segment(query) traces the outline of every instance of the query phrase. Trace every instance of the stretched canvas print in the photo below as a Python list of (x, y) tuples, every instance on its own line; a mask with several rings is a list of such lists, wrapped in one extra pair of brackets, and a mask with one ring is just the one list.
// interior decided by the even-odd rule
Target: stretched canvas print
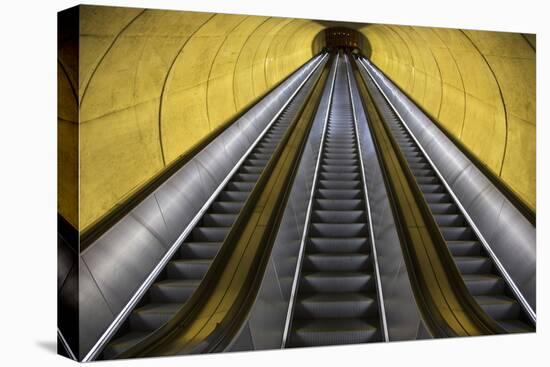
[(536, 168), (535, 80), (536, 36), (531, 34), (242, 15), (81, 5), (58, 13), (58, 353), (82, 361), (366, 343), (532, 332), (536, 331)]

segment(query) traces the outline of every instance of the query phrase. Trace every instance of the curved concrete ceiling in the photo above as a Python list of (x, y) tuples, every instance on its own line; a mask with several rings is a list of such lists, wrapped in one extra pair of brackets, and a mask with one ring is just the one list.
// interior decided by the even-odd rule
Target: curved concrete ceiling
[(536, 85), (534, 36), (512, 33), (386, 25), (370, 25), (360, 29), (370, 44), (371, 60), (433, 117), (445, 129), (459, 141), (522, 199), (530, 208), (535, 209), (536, 199), (536, 140), (535, 135)]
[[(124, 8), (81, 6), (79, 77), (74, 75), (75, 67), (61, 67), (67, 63), (64, 51), (59, 53), (59, 96), (66, 101), (80, 102), (80, 119), (76, 118), (73, 108), (59, 109), (59, 131), (69, 143), (59, 148), (59, 196), (59, 212), (78, 229), (83, 231), (162, 171), (168, 165), (243, 110), (322, 48), (322, 37), (316, 37), (324, 28), (341, 24), (297, 19)], [(411, 27), (354, 24), (366, 37), (368, 50), (374, 62), (518, 193), (521, 198), (534, 206), (535, 183), (534, 50), (520, 35)], [(80, 140), (80, 158), (76, 146), (76, 130)], [(80, 187), (76, 188), (78, 168), (80, 162)], [(74, 201), (80, 192), (80, 213)]]

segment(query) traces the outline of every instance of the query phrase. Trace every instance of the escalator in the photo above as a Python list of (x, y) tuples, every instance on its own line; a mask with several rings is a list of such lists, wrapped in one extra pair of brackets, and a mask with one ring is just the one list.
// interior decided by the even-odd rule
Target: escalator
[(534, 325), (517, 298), (487, 250), (455, 200), (453, 195), (442, 181), (431, 163), (417, 143), (413, 136), (387, 101), (383, 101), (385, 105), (377, 106), (380, 110), (388, 129), (405, 159), (409, 168), (435, 221), (451, 255), (469, 292), (478, 304), (504, 331), (509, 333), (534, 331)]
[(353, 110), (351, 100), (347, 56), (339, 56), (330, 108), (314, 183), (313, 199), (309, 220), (305, 251), (297, 286), (286, 343), (286, 347), (300, 347), (371, 342), (384, 340), (379, 309), (381, 300), (378, 296), (376, 282), (375, 260), (372, 254), (364, 178), (362, 172)]
[(204, 213), (199, 221), (138, 304), (102, 352), (101, 359), (114, 359), (158, 329), (181, 309), (198, 287), (223, 243), (226, 236), (235, 222), (242, 208), (285, 133), (298, 114), (305, 97), (304, 82), (300, 88), (268, 128), (266, 132), (244, 158), (222, 190)]

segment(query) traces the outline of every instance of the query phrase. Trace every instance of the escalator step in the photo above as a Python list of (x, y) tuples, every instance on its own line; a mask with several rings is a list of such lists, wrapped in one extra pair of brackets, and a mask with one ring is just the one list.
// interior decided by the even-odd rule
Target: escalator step
[(105, 348), (102, 353), (103, 359), (107, 360), (112, 359), (131, 348), (149, 335), (149, 332), (142, 331), (140, 332), (130, 332), (123, 335), (117, 338), (112, 340)]
[(184, 305), (180, 303), (161, 303), (159, 304), (151, 303), (137, 309), (132, 312), (129, 318), (129, 324), (133, 331), (151, 331), (157, 329), (174, 316), (177, 311)]
[(339, 200), (319, 199), (315, 199), (314, 204), (314, 209), (325, 210), (361, 210), (364, 206), (363, 200), (359, 199), (343, 199)]
[(348, 272), (357, 272), (370, 270), (371, 266), (369, 254), (355, 253), (315, 253), (313, 254), (308, 254), (304, 260), (304, 270), (314, 272), (335, 272), (339, 271)]
[(348, 210), (344, 211), (326, 210), (316, 210), (313, 212), (312, 219), (314, 222), (333, 223), (349, 223), (366, 222), (366, 216), (364, 210)]
[(349, 189), (358, 189), (362, 186), (360, 186), (361, 181), (357, 180), (344, 181), (330, 180), (319, 180), (318, 184), (320, 189), (336, 189), (340, 190)]
[(244, 203), (242, 202), (224, 202), (218, 201), (220, 202), (214, 202), (211, 207), (211, 212), (216, 213), (238, 214), (240, 211)]
[(449, 194), (445, 192), (446, 193), (425, 193), (424, 196), (427, 202), (430, 203), (448, 203), (452, 202), (452, 200)]
[(238, 215), (233, 213), (228, 214), (222, 213), (206, 213), (203, 218), (203, 225), (208, 226), (213, 226), (228, 227), (232, 226), (234, 222)]
[(369, 251), (368, 242), (367, 238), (363, 237), (353, 238), (350, 237), (346, 238), (319, 238), (311, 237), (309, 243), (310, 247), (309, 251), (313, 252), (324, 253), (346, 253), (359, 252), (364, 253)]
[(215, 257), (221, 246), (223, 242), (184, 242), (178, 251), (179, 251), (180, 257), (184, 259), (186, 258), (190, 259), (194, 258), (199, 259), (211, 259)]
[(481, 244), (477, 241), (447, 241), (447, 244), (452, 255), (455, 256), (470, 256), (481, 255)]
[(334, 237), (338, 238), (357, 237), (367, 236), (367, 227), (366, 223), (312, 223), (310, 230), (311, 236), (318, 237)]
[(198, 286), (201, 280), (194, 280), (168, 279), (166, 280), (160, 281), (153, 284), (149, 291), (150, 300), (155, 303), (159, 302), (166, 303), (185, 303), (189, 298)]
[(428, 203), (429, 206), (433, 214), (454, 214), (459, 213), (458, 207), (453, 203)]
[(514, 300), (508, 297), (501, 295), (482, 295), (480, 296), (474, 296), (479, 305), (483, 308), (486, 313), (490, 315), (493, 319), (498, 320), (503, 320), (518, 319), (520, 311), (520, 307), (518, 303)]
[(220, 193), (220, 194), (218, 198), (219, 200), (224, 201), (228, 201), (243, 202), (248, 198), (249, 194), (248, 192), (238, 191), (233, 191), (225, 190)]
[(362, 191), (358, 189), (319, 189), (316, 193), (316, 198), (327, 199), (337, 200), (344, 199), (360, 199), (361, 197)]
[(503, 279), (499, 276), (492, 274), (464, 274), (463, 279), (471, 294), (475, 296), (480, 295), (488, 295), (503, 294), (505, 290), (505, 284)]
[(533, 328), (529, 325), (519, 320), (500, 320), (496, 322), (507, 331), (510, 333), (521, 333), (532, 332)]
[(228, 227), (195, 227), (192, 232), (192, 237), (194, 241), (201, 242), (220, 242), (224, 240), (230, 228)]
[(323, 180), (345, 181), (359, 180), (360, 176), (358, 172), (356, 173), (338, 173), (320, 172), (320, 178)]
[(236, 182), (232, 181), (228, 183), (227, 188), (228, 190), (245, 191), (249, 192), (253, 190), (254, 184), (253, 182)]
[(301, 279), (300, 288), (302, 292), (309, 293), (344, 293), (357, 292), (374, 291), (374, 283), (372, 275), (360, 272), (349, 272), (337, 271), (335, 272), (318, 272), (305, 274)]
[(359, 167), (357, 166), (341, 166), (335, 165), (321, 164), (321, 167), (323, 172), (332, 173), (354, 173), (359, 172)]
[(492, 264), (489, 258), (482, 256), (455, 256), (454, 259), (458, 268), (462, 274), (484, 274), (491, 273), (492, 269)]
[(464, 217), (460, 214), (436, 214), (434, 216), (438, 225), (443, 227), (456, 226), (463, 226), (465, 225), (465, 221)]
[(338, 345), (356, 343), (364, 343), (377, 340), (380, 338), (377, 319), (370, 320), (356, 319), (324, 319), (322, 320), (297, 320), (292, 333), (290, 341), (291, 345), (296, 347), (334, 345)]
[(469, 227), (439, 227), (446, 241), (469, 240), (475, 240), (475, 236), (473, 230)]
[(445, 191), (445, 189), (443, 185), (439, 184), (419, 184), (420, 188), (423, 193), (444, 193)]
[(191, 279), (202, 279), (206, 273), (212, 261), (208, 259), (176, 259), (178, 260), (173, 260), (168, 263), (166, 269), (167, 276), (170, 278)]
[(312, 318), (320, 319), (327, 318), (358, 318), (373, 317), (377, 315), (378, 309), (377, 303), (375, 299), (364, 294), (358, 293), (332, 293), (328, 294), (308, 294), (301, 296), (298, 300), (295, 310), (296, 317), (305, 319)]

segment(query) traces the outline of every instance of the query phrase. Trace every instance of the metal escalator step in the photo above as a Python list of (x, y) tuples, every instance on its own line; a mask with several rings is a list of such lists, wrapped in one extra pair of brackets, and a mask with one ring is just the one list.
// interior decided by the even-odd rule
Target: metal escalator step
[[(255, 166), (245, 164), (239, 168), (238, 172), (243, 174), (261, 174), (265, 167)], [(242, 181), (237, 181), (238, 177), (235, 177), (235, 180), (231, 182), (244, 182)], [(253, 181), (255, 182), (257, 180), (253, 179), (255, 180), (250, 180), (248, 181)], [(245, 182), (249, 183), (253, 184), (253, 182)]]
[(347, 223), (366, 222), (366, 215), (364, 210), (348, 210), (344, 211), (328, 210), (315, 210), (312, 215), (312, 219), (314, 222), (333, 223)]
[(357, 154), (355, 153), (331, 153), (325, 152), (324, 154), (323, 152), (323, 157), (328, 159), (341, 160), (343, 159), (348, 160), (353, 160), (357, 159)]
[(166, 268), (166, 273), (169, 278), (192, 279), (202, 279), (206, 273), (212, 261), (213, 260), (207, 259), (178, 259), (168, 262)]
[(270, 159), (247, 159), (247, 165), (249, 165), (257, 167), (265, 167), (267, 164), (269, 160)]
[(409, 156), (411, 157), (407, 157), (407, 162), (410, 164), (414, 164), (427, 163), (426, 159), (422, 156)]
[(452, 200), (449, 194), (445, 192), (446, 193), (425, 193), (424, 196), (427, 202), (430, 203), (443, 203), (452, 202)]
[(481, 255), (481, 244), (477, 241), (447, 241), (447, 244), (452, 255), (455, 256), (470, 256)]
[(231, 213), (206, 213), (203, 217), (203, 225), (208, 226), (215, 226), (228, 227), (232, 226), (234, 222), (237, 217), (237, 214)]
[(321, 320), (296, 320), (290, 339), (290, 345), (296, 347), (336, 345), (363, 343), (380, 340), (380, 332), (377, 326), (379, 322), (375, 319), (373, 320), (353, 319), (325, 319)]
[(356, 173), (338, 173), (324, 172), (320, 172), (320, 178), (324, 180), (345, 181), (359, 180), (360, 176), (358, 172)]
[(333, 147), (326, 147), (325, 146), (324, 151), (326, 154), (357, 154), (357, 150), (353, 147), (339, 147), (341, 148)]
[(445, 191), (445, 189), (443, 185), (441, 184), (419, 184), (419, 186), (422, 192), (426, 194), (429, 193), (444, 193)]
[(521, 333), (532, 332), (534, 331), (533, 327), (519, 320), (500, 320), (496, 322), (508, 332), (511, 333)]
[(362, 199), (342, 199), (336, 200), (324, 199), (320, 199), (316, 198), (314, 201), (314, 209), (327, 210), (361, 210), (365, 207)]
[(301, 278), (300, 287), (300, 291), (306, 293), (342, 293), (374, 291), (374, 283), (372, 275), (364, 272), (350, 272), (336, 271), (334, 272), (319, 272), (304, 274)]
[(337, 200), (342, 199), (360, 199), (361, 197), (362, 191), (358, 189), (321, 189), (321, 188), (316, 191), (316, 198)]
[(258, 180), (260, 174), (258, 173), (240, 173), (240, 172), (235, 175), (235, 181), (255, 182), (256, 181)]
[(220, 242), (224, 240), (230, 228), (228, 227), (195, 227), (192, 231), (192, 237), (194, 241), (201, 242)]
[(257, 147), (253, 150), (256, 152), (264, 154), (272, 155), (274, 150), (273, 148), (269, 148)]
[(311, 272), (352, 272), (371, 271), (370, 255), (362, 253), (313, 253), (305, 256), (303, 270)]
[(435, 184), (439, 183), (439, 181), (437, 177), (433, 176), (419, 176), (421, 177), (416, 177), (416, 180), (419, 185), (426, 184)]
[(149, 335), (151, 333), (142, 331), (143, 332), (130, 332), (110, 341), (103, 351), (102, 354), (103, 359), (107, 360), (109, 359), (113, 359), (129, 349), (138, 343)]
[(429, 169), (432, 167), (426, 162), (409, 162), (409, 167), (412, 169)]
[(442, 227), (457, 226), (463, 226), (465, 225), (465, 221), (464, 217), (460, 214), (435, 214), (434, 217), (438, 225)]
[(471, 294), (475, 296), (480, 295), (489, 295), (502, 294), (505, 289), (505, 283), (503, 279), (499, 276), (492, 274), (464, 274), (463, 277), (464, 281), (468, 288)]
[(174, 316), (177, 311), (184, 305), (180, 303), (162, 303), (156, 304), (152, 303), (134, 310), (129, 317), (129, 325), (133, 331), (152, 331), (157, 329)]
[(240, 191), (244, 191), (248, 192), (252, 191), (253, 188), (255, 184), (254, 182), (236, 182), (232, 181), (228, 183), (227, 188), (229, 190)]
[(268, 160), (271, 158), (272, 154), (258, 152), (254, 151), (255, 152), (251, 153), (249, 157), (252, 159)]
[(518, 319), (520, 312), (520, 307), (517, 301), (506, 296), (500, 295), (482, 295), (478, 296), (473, 296), (486, 313), (490, 315), (493, 319), (497, 320), (501, 320)]
[(414, 176), (418, 177), (421, 176), (431, 176), (434, 174), (432, 169), (417, 169), (411, 168), (411, 170)]
[(219, 200), (224, 201), (228, 201), (243, 202), (248, 198), (249, 194), (249, 192), (224, 190), (225, 191), (222, 191), (218, 197)]
[(199, 285), (200, 280), (193, 279), (189, 280), (177, 279), (168, 279), (153, 283), (148, 292), (150, 299), (153, 303), (185, 303), (190, 297)]
[(341, 166), (335, 165), (321, 164), (321, 167), (323, 172), (334, 173), (354, 173), (359, 172), (359, 167), (357, 166)]
[(212, 204), (211, 209), (210, 211), (214, 213), (225, 213), (229, 214), (231, 213), (236, 214), (234, 213), (239, 213), (244, 203), (242, 202), (237, 202), (217, 201)]
[(492, 269), (492, 264), (489, 258), (482, 256), (455, 256), (454, 259), (457, 266), (462, 274), (484, 274), (491, 273)]
[(367, 223), (312, 223), (310, 230), (310, 235), (314, 237), (334, 237), (339, 238), (356, 237), (360, 237), (367, 236), (368, 232)]
[(180, 257), (184, 259), (193, 259), (191, 258), (200, 259), (213, 259), (219, 250), (223, 242), (184, 242), (179, 250)]
[(441, 233), (442, 231), (443, 236), (446, 241), (467, 240), (475, 240), (476, 238), (473, 231), (470, 227), (463, 226), (461, 227), (440, 227)]
[(361, 181), (359, 180), (342, 181), (332, 180), (319, 180), (318, 182), (320, 190), (321, 189), (334, 189), (343, 190), (356, 189), (360, 189), (361, 185)]
[(352, 166), (357, 164), (359, 160), (355, 159), (344, 159), (340, 158), (336, 159), (332, 158), (324, 158), (322, 162), (328, 165), (347, 166)]
[(298, 299), (295, 310), (296, 317), (304, 319), (313, 318), (319, 319), (328, 318), (357, 318), (374, 317), (378, 312), (377, 304), (375, 299), (364, 294), (360, 293), (330, 293), (328, 294), (309, 294), (303, 295)]
[(309, 247), (308, 251), (312, 253), (318, 252), (319, 253), (351, 253), (356, 252), (367, 253), (369, 249), (368, 244), (368, 240), (366, 237), (346, 238), (333, 238), (311, 237), (309, 241)]
[(459, 213), (458, 207), (453, 203), (428, 203), (429, 206), (433, 214), (450, 214)]

